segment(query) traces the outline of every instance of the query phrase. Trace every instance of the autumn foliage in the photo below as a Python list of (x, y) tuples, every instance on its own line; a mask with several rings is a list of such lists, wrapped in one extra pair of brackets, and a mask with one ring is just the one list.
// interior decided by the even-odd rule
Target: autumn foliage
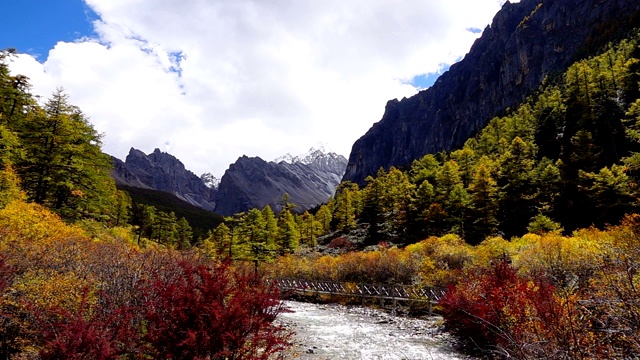
[(561, 323), (565, 316), (563, 304), (554, 294), (555, 288), (550, 282), (544, 279), (529, 279), (519, 276), (511, 266), (503, 261), (497, 261), (496, 265), (490, 269), (480, 271), (455, 286), (451, 286), (445, 297), (439, 302), (444, 314), (446, 327), (455, 334), (472, 340), (475, 345), (482, 349), (492, 349), (495, 354), (513, 355), (517, 358), (535, 358), (544, 357), (550, 346), (548, 336), (558, 330), (554, 327)]
[(3, 357), (55, 359), (107, 359), (130, 358), (203, 359), (267, 359), (278, 355), (288, 344), (289, 332), (273, 321), (284, 309), (277, 299), (277, 292), (256, 274), (238, 271), (226, 263), (214, 262), (194, 252), (180, 252), (153, 247), (141, 249), (118, 237), (90, 238), (79, 228), (67, 225), (41, 205), (13, 202), (0, 211), (0, 353)]
[(150, 347), (154, 356), (163, 358), (192, 359), (268, 359), (272, 355), (284, 349), (285, 330), (272, 324), (282, 309), (280, 302), (274, 297), (266, 296), (272, 291), (267, 284), (254, 276), (230, 272), (229, 264), (218, 264), (214, 268), (185, 261), (178, 261), (175, 273), (162, 276), (155, 274), (141, 291), (151, 295), (145, 298), (141, 309), (146, 326), (146, 332), (142, 338)]
[(508, 240), (492, 236), (475, 246), (468, 245), (456, 234), (429, 238), (403, 248), (381, 246), (376, 251), (360, 252), (353, 251), (338, 255), (322, 255), (303, 252), (278, 258), (274, 263), (264, 267), (273, 276), (318, 280), (365, 283), (405, 284), (448, 287), (448, 293), (436, 309), (442, 311), (447, 328), (466, 342), (473, 351), (494, 357), (508, 356), (525, 359), (552, 358), (632, 358), (640, 355), (640, 292), (640, 215), (626, 216), (621, 225), (602, 230), (591, 228), (576, 231), (570, 236), (565, 236), (556, 231), (526, 235)]

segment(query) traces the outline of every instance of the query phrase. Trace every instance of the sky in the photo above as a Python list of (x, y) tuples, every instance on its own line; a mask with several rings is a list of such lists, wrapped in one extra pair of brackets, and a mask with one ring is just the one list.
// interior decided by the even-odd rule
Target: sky
[(94, 0), (1, 0), (0, 5), (3, 20), (0, 24), (0, 49), (15, 48), (21, 54), (10, 63), (11, 73), (29, 76), (32, 87), (31, 92), (43, 101), (58, 87), (64, 88), (72, 103), (80, 107), (103, 137), (103, 151), (124, 160), (132, 146), (149, 154), (156, 148), (174, 155), (196, 174), (209, 172), (218, 177), (240, 156), (257, 156), (269, 161), (287, 153), (297, 155), (319, 145), (348, 157), (354, 142), (382, 117), (387, 100), (411, 96), (428, 87), (453, 63), (462, 59), (505, 0)]

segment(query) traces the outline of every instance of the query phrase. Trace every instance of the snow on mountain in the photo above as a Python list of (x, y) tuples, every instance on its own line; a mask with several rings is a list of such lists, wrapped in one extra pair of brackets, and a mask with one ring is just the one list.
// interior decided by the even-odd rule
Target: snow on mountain
[(209, 188), (213, 188), (217, 189), (220, 183), (220, 179), (219, 179), (207, 171), (206, 173), (203, 173), (200, 177), (204, 184)]
[(339, 160), (342, 156), (337, 154), (334, 152), (327, 151), (324, 146), (325, 145), (320, 144), (317, 148), (312, 146), (306, 153), (294, 156), (288, 153), (273, 160), (274, 163), (286, 162), (290, 164), (293, 164), (298, 162), (307, 165), (315, 164), (329, 161), (334, 160), (334, 161)]

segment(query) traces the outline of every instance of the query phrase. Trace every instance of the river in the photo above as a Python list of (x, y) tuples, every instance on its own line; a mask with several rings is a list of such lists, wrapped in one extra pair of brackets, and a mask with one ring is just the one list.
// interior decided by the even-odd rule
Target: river
[(335, 304), (317, 304), (288, 301), (285, 303), (291, 311), (280, 315), (280, 320), (295, 332), (293, 349), (288, 353), (287, 358), (314, 360), (355, 359), (377, 360), (460, 359), (472, 359), (459, 353), (451, 345), (454, 340), (447, 334), (441, 331), (437, 323), (442, 320), (436, 317), (427, 320), (393, 316), (385, 312), (369, 308), (346, 306)]

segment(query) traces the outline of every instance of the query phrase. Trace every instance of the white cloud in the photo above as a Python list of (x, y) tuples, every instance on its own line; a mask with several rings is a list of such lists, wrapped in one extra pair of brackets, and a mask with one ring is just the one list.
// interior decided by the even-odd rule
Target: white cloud
[(22, 55), (11, 64), (12, 71), (30, 76), (34, 92), (46, 97), (57, 86), (65, 87), (74, 103), (86, 113), (99, 131), (105, 133), (104, 151), (123, 159), (132, 146), (149, 153), (156, 147), (168, 151), (183, 161), (187, 168), (199, 174), (208, 170), (220, 177), (228, 165), (244, 154), (270, 160), (285, 153), (301, 153), (320, 142), (347, 157), (353, 143), (380, 119), (387, 100), (415, 94), (416, 89), (406, 84), (416, 75), (437, 72), (443, 63), (450, 64), (464, 55), (478, 36), (466, 29), (477, 28), (484, 29), (500, 6), (500, 0), (328, 0), (324, 1), (304, 0), (85, 0), (101, 17), (94, 25), (99, 38), (57, 43), (42, 65), (29, 55)]

